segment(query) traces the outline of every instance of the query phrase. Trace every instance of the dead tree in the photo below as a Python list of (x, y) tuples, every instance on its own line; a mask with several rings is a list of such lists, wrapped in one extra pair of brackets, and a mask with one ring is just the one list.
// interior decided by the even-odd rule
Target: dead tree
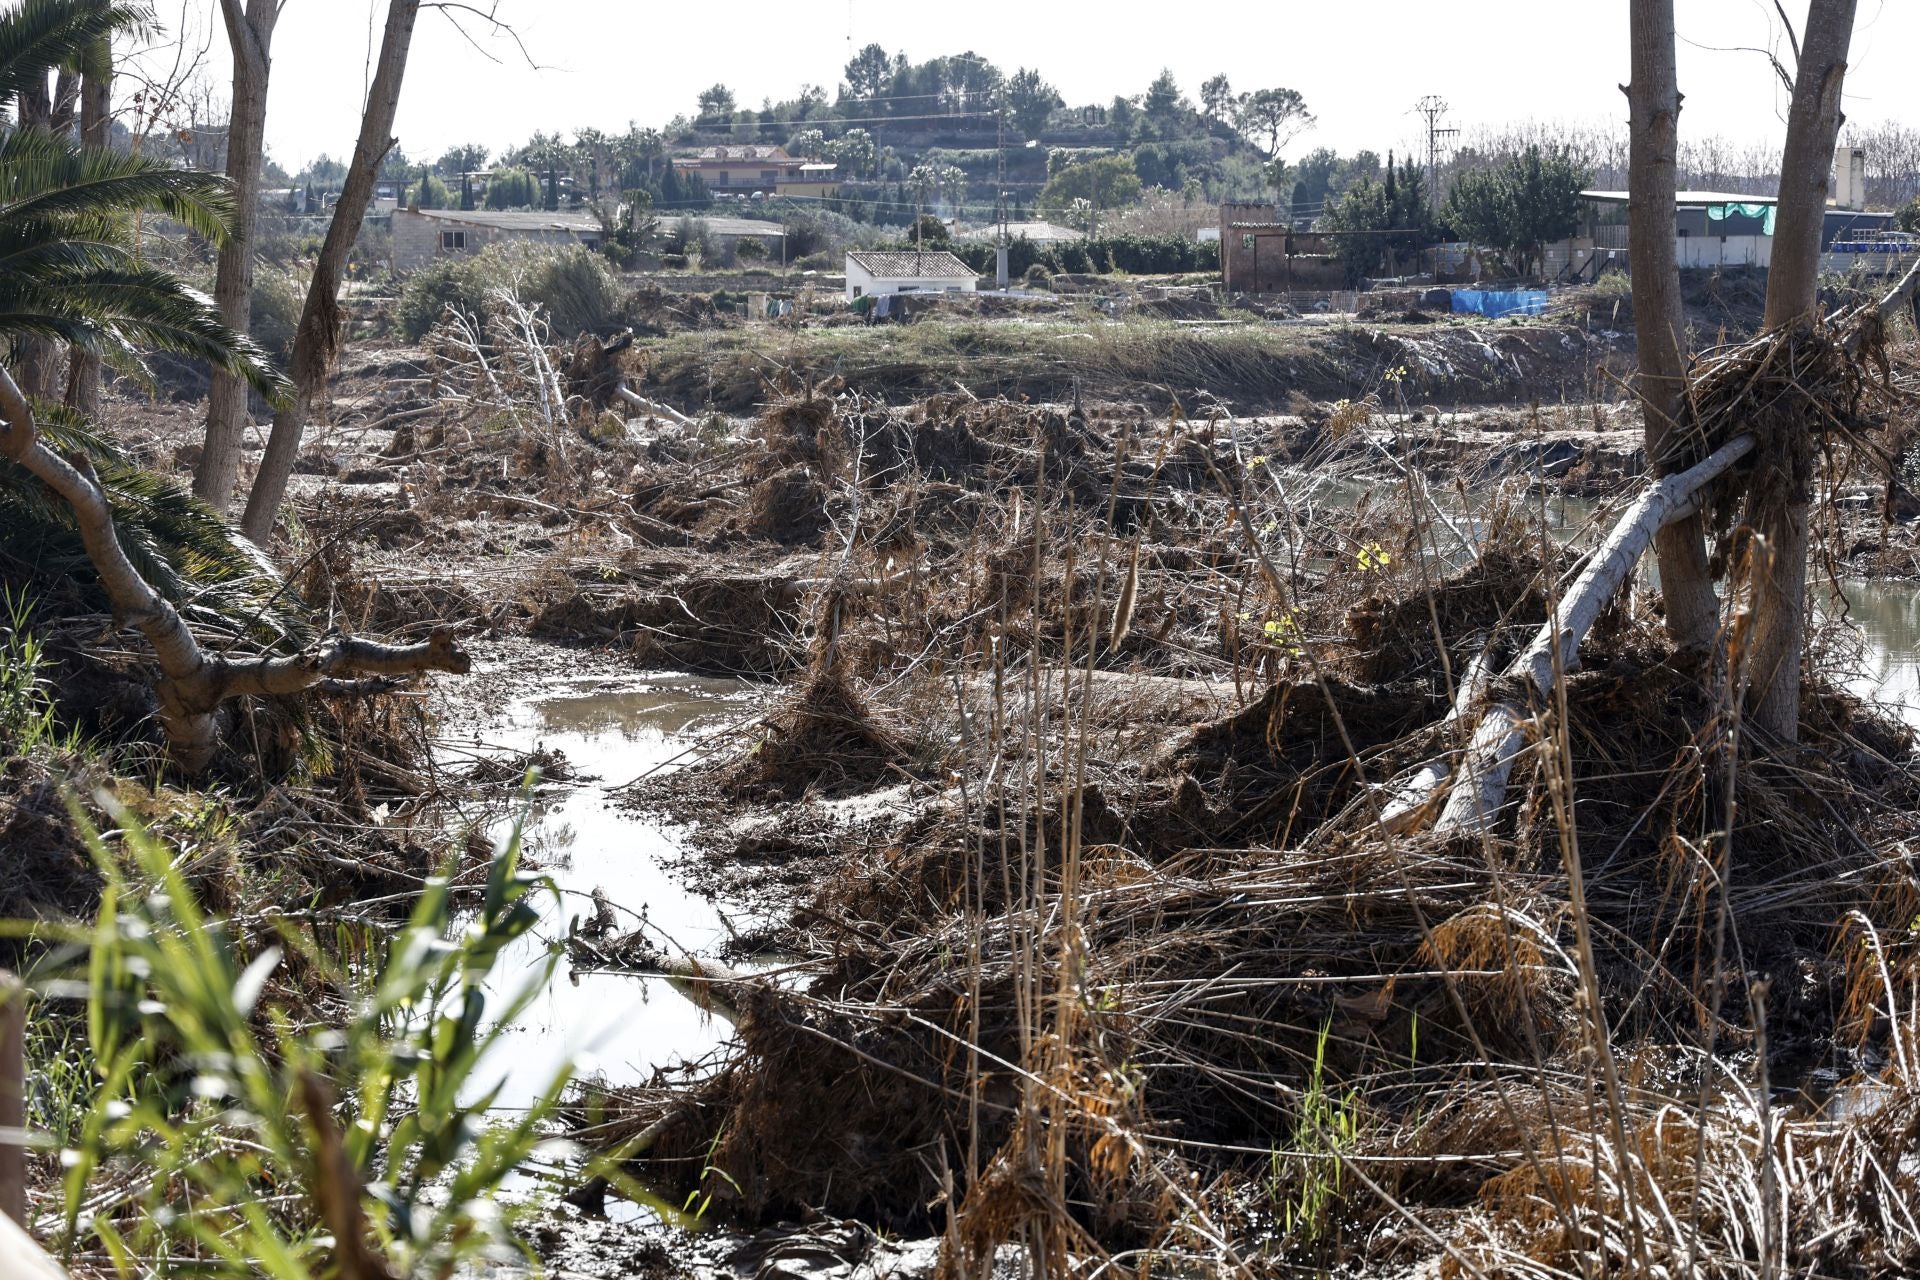
[[(1764, 322), (1770, 332), (1817, 321), (1817, 285), (1829, 173), (1841, 119), (1842, 90), (1858, 0), (1811, 0), (1799, 52), (1784, 151)], [(1814, 434), (1818, 424), (1807, 422), (1798, 430), (1776, 433), (1755, 464), (1758, 475), (1750, 487), (1746, 521), (1765, 541), (1767, 570), (1755, 584), (1752, 599), (1754, 631), (1749, 652), (1751, 722), (1787, 744), (1797, 741), (1800, 707), (1800, 679), (1805, 640), (1809, 510), (1815, 461)]]
[(450, 628), (436, 628), (427, 642), (397, 647), (344, 635), (330, 635), (311, 650), (295, 656), (236, 660), (212, 655), (202, 648), (175, 608), (138, 573), (119, 542), (106, 493), (85, 456), (62, 457), (41, 440), (27, 397), (3, 367), (0, 372), (0, 454), (20, 465), (48, 486), (73, 511), (83, 543), (118, 625), (135, 627), (148, 640), (160, 670), (158, 719), (173, 761), (184, 772), (197, 775), (211, 765), (220, 745), (218, 714), (225, 703), (237, 697), (294, 694), (329, 681), (369, 677), (400, 678), (435, 671), (465, 674), (471, 667), (469, 656), (455, 645)]
[[(246, 0), (244, 13), (239, 0), (220, 0), (233, 57), (232, 102), (227, 152), (227, 172), (233, 187), (237, 211), (227, 240), (221, 247), (217, 265), (214, 295), (222, 320), (237, 333), (250, 328), (255, 250), (273, 33), (285, 0)], [(237, 476), (247, 418), (249, 389), (241, 377), (217, 369), (212, 373), (204, 447), (194, 475), (194, 493), (218, 510), (227, 512)]]
[[(1684, 323), (1675, 238), (1678, 136), (1677, 122), (1682, 100), (1677, 83), (1673, 0), (1633, 0), (1631, 11), (1630, 156), (1629, 250), (1646, 457), (1655, 475), (1663, 476), (1685, 467), (1678, 450), (1677, 429), (1685, 399), (1686, 357), (1682, 342)], [(1669, 634), (1677, 647), (1708, 648), (1717, 628), (1718, 607), (1707, 556), (1702, 518), (1697, 514), (1670, 523), (1653, 535)]]
[(337, 353), (343, 321), (339, 297), (347, 259), (360, 231), (381, 163), (394, 144), (392, 129), (421, 0), (391, 0), (383, 40), (354, 155), (314, 272), (295, 337), (290, 371), (295, 390), (287, 405), (276, 414), (269, 440), (243, 515), (242, 531), (264, 547), (272, 534), (315, 397), (319, 396)]

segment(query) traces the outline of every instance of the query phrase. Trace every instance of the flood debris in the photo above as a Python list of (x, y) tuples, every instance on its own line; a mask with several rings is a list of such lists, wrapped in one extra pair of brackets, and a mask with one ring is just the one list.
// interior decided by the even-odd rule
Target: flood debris
[[(1912, 733), (1845, 692), (1838, 666), (1815, 668), (1794, 763), (1726, 750), (1727, 702), (1699, 657), (1670, 650), (1645, 592), (1620, 595), (1581, 644), (1550, 750), (1515, 757), (1506, 806), (1486, 837), (1380, 828), (1390, 782), (1463, 747), (1470, 716), (1513, 689), (1495, 678), (1562, 604), (1600, 535), (1547, 517), (1540, 490), (1509, 486), (1460, 509), (1409, 469), (1384, 467), (1357, 498), (1329, 478), (1381, 462), (1343, 430), (1303, 446), (1295, 428), (955, 399), (888, 411), (850, 396), (803, 395), (769, 414), (770, 474), (800, 473), (825, 496), (820, 562), (881, 567), (910, 554), (916, 570), (878, 593), (845, 593), (822, 571), (793, 625), (815, 655), (787, 703), (676, 787), (715, 786), (722, 810), (751, 811), (905, 781), (924, 798), (882, 837), (828, 831), (829, 854), (807, 847), (814, 883), (780, 942), (813, 968), (801, 986), (739, 980), (736, 1052), (686, 1083), (612, 1092), (608, 1150), (643, 1132), (632, 1166), (646, 1181), (754, 1225), (812, 1212), (940, 1238), (956, 1275), (1010, 1243), (1055, 1259), (1162, 1254), (1222, 1267), (1436, 1264), (1445, 1274), (1546, 1273), (1639, 1248), (1677, 1268), (1696, 1247), (1715, 1272), (1744, 1266), (1763, 1182), (1839, 1235), (1907, 1242), (1870, 1170), (1911, 1167), (1914, 1139), (1833, 1125), (1813, 1063), (1915, 1096), (1899, 985), (1917, 882), (1902, 849), (1920, 806)], [(1576, 928), (1595, 939), (1593, 987), (1572, 959)], [(1765, 1065), (1777, 1104), (1729, 1086)], [(1811, 1155), (1772, 1165), (1763, 1131)], [(1578, 857), (1588, 893), (1576, 909), (1567, 880)], [(1616, 1086), (1593, 1070), (1600, 1044), (1618, 1067)]]

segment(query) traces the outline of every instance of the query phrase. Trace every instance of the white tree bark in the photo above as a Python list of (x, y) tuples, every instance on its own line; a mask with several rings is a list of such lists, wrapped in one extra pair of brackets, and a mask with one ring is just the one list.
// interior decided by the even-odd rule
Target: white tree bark
[[(1451, 774), (1457, 750), (1451, 747), (1448, 752), (1424, 763), (1403, 780), (1392, 783), (1378, 820), (1381, 829), (1400, 835), (1414, 829), (1425, 821)], [(1443, 724), (1444, 734), (1452, 739), (1469, 722), (1469, 717), (1489, 688), (1494, 674), (1491, 640), (1468, 664), (1462, 674), (1453, 704)]]
[(660, 417), (682, 427), (692, 427), (696, 425), (693, 420), (665, 405), (645, 398), (632, 391), (623, 383), (615, 388), (615, 393), (623, 402), (647, 415)]
[[(1697, 512), (1702, 490), (1755, 448), (1754, 437), (1743, 435), (1724, 445), (1695, 467), (1653, 483), (1621, 518), (1533, 640), (1506, 671), (1507, 680), (1521, 682), (1528, 700), (1543, 706), (1553, 693), (1556, 677), (1577, 667), (1578, 646), (1613, 596), (1621, 589), (1660, 528)], [(1503, 806), (1508, 779), (1517, 758), (1525, 748), (1533, 713), (1517, 698), (1509, 697), (1493, 705), (1481, 720), (1468, 747), (1461, 772), (1435, 825), (1441, 833), (1486, 832)]]

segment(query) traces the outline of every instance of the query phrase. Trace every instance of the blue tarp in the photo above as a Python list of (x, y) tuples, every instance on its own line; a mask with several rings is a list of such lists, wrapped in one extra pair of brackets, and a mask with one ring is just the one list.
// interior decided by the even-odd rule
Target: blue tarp
[(1452, 291), (1451, 308), (1455, 314), (1479, 314), (1494, 319), (1516, 314), (1533, 315), (1542, 313), (1547, 307), (1548, 293), (1542, 290), (1497, 291), (1457, 289)]

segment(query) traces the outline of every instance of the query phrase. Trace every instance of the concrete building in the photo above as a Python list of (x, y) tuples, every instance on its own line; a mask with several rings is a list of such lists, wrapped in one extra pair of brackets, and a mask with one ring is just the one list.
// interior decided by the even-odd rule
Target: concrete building
[(944, 250), (918, 252), (910, 251), (849, 251), (846, 256), (846, 298), (849, 303), (862, 296), (883, 296), (911, 293), (976, 292), (979, 276), (953, 253)]
[[(1702, 190), (1682, 190), (1676, 193), (1676, 252), (1680, 268), (1770, 267), (1777, 201), (1776, 196)], [(1627, 269), (1629, 191), (1589, 190), (1580, 193), (1588, 210), (1583, 234), (1548, 247), (1542, 271), (1549, 278), (1594, 278), (1602, 269)], [(1892, 227), (1893, 213), (1865, 209), (1865, 154), (1862, 148), (1843, 146), (1836, 150), (1830, 198), (1822, 229), (1823, 268), (1845, 270), (1851, 263), (1843, 260), (1852, 247), (1879, 242)], [(1859, 249), (1855, 254), (1869, 266), (1890, 265), (1901, 260), (1897, 254), (1871, 254)]]
[(602, 226), (592, 214), (582, 212), (421, 210), (399, 209), (393, 215), (392, 265), (396, 274), (414, 271), (440, 258), (475, 253), (494, 243), (516, 242), (557, 245), (576, 244), (597, 250), (602, 237)]
[[(1065, 243), (1086, 239), (1086, 233), (1078, 229), (1042, 221), (1022, 221), (1008, 223), (1007, 234), (1010, 241), (1024, 239), (1037, 244)], [(990, 223), (970, 229), (959, 237), (972, 242), (993, 242), (1000, 233), (998, 223)]]
[(732, 145), (707, 147), (672, 159), (676, 170), (682, 177), (697, 175), (714, 194), (744, 194), (756, 192), (794, 196), (830, 197), (838, 193), (837, 165), (794, 158), (778, 145)]

